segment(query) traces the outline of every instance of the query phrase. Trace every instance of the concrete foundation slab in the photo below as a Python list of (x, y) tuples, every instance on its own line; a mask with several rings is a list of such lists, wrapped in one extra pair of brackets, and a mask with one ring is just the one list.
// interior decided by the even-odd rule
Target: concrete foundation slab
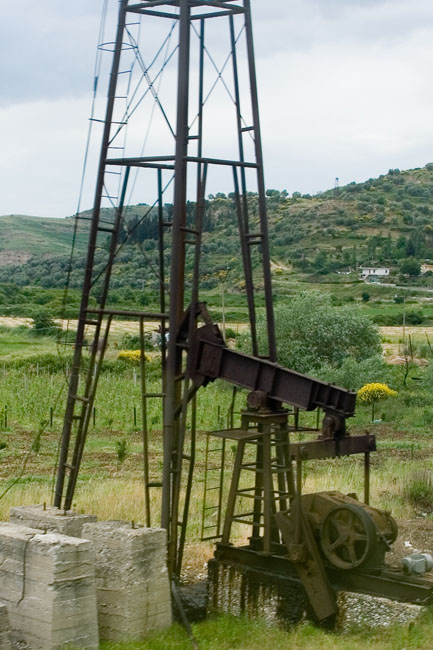
[(26, 506), (12, 507), (10, 511), (9, 521), (15, 524), (48, 531), (57, 532), (61, 534), (76, 537), (82, 537), (82, 528), (85, 523), (95, 522), (98, 518), (94, 515), (82, 514), (78, 514), (73, 511), (64, 511), (51, 506), (36, 505)]
[(86, 540), (66, 536), (55, 533), (44, 533), (39, 530), (8, 523), (0, 523), (0, 598), (7, 606), (10, 622), (12, 641), (26, 643), (34, 650), (53, 650), (70, 646), (92, 650), (99, 648), (94, 571), (94, 557), (91, 543)]
[(11, 650), (10, 635), (10, 629), (8, 613), (6, 604), (0, 602), (0, 650)]
[(170, 590), (166, 560), (166, 532), (162, 529), (133, 527), (129, 523), (118, 521), (105, 521), (83, 525), (82, 536), (91, 542), (96, 555), (95, 569), (97, 593), (99, 628), (101, 639), (119, 641), (140, 640), (152, 631), (170, 626), (172, 619)]

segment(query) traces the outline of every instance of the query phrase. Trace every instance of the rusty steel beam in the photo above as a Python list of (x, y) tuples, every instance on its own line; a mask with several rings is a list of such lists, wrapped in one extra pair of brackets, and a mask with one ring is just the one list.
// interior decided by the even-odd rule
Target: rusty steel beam
[(206, 325), (198, 330), (192, 343), (190, 358), (192, 378), (196, 385), (205, 385), (209, 382), (219, 378), (249, 389), (262, 391), (274, 400), (290, 404), (307, 411), (319, 408), (337, 413), (345, 417), (354, 416), (356, 393), (315, 379), (303, 374), (285, 368), (267, 360), (252, 357), (226, 347), (217, 327), (213, 325)]

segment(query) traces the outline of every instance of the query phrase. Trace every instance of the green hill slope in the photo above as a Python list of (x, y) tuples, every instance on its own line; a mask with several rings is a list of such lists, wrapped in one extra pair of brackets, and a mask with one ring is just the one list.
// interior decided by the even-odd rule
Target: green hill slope
[[(70, 253), (74, 223), (72, 219), (59, 219), (20, 215), (6, 215), (0, 217), (0, 252), (7, 251), (14, 251), (26, 253), (31, 256), (56, 255), (65, 255)], [(77, 240), (78, 246), (86, 247), (87, 239), (87, 226), (80, 226)]]
[[(322, 282), (333, 272), (348, 272), (363, 264), (386, 264), (397, 270), (403, 259), (412, 258), (419, 260), (433, 259), (433, 163), (422, 168), (408, 171), (390, 170), (388, 174), (360, 183), (354, 183), (313, 196), (268, 190), (267, 203), (274, 276), (289, 279), (293, 276), (302, 281)], [(8, 282), (12, 276), (17, 285), (63, 286), (68, 265), (74, 222), (73, 218), (49, 219), (18, 215), (0, 216), (0, 282)], [(209, 291), (218, 286), (217, 270), (230, 266), (230, 285), (243, 287), (236, 216), (232, 195), (217, 194), (208, 198), (204, 227), (202, 271), (204, 288)], [(156, 214), (148, 208), (141, 204), (128, 207), (125, 230), (122, 234), (122, 249), (117, 258), (113, 276), (113, 286), (156, 289), (158, 285), (155, 273), (157, 232)], [(72, 286), (80, 286), (87, 239), (90, 211), (80, 214), (71, 282)], [(257, 219), (257, 197), (252, 193), (248, 198), (253, 219)], [(96, 264), (103, 268), (105, 255), (101, 249), (96, 255)], [(189, 223), (193, 220), (195, 205), (189, 201), (187, 208)], [(113, 216), (113, 210), (105, 209), (102, 218), (109, 222)], [(165, 219), (170, 221), (172, 206), (165, 205)], [(106, 235), (102, 235), (98, 246), (103, 250), (107, 244)], [(187, 272), (192, 269), (192, 255), (187, 256)], [(254, 251), (254, 264), (259, 265), (259, 252)], [(169, 253), (170, 235), (167, 231), (167, 257)]]

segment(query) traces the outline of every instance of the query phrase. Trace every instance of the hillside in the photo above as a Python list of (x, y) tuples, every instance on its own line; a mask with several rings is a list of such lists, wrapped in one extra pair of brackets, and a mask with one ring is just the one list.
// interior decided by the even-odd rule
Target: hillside
[[(323, 282), (330, 273), (338, 271), (348, 272), (363, 264), (388, 264), (397, 271), (403, 259), (411, 258), (421, 261), (433, 258), (433, 163), (422, 168), (406, 171), (390, 170), (388, 174), (360, 183), (354, 183), (313, 196), (269, 190), (267, 198), (272, 257), (274, 274), (303, 281)], [(18, 215), (0, 216), (0, 282), (13, 282), (21, 286), (62, 287), (68, 267), (74, 222), (72, 218), (50, 219)], [(204, 229), (202, 266), (204, 289), (211, 289), (218, 284), (217, 271), (230, 266), (229, 284), (241, 287), (242, 277), (240, 265), (236, 215), (232, 195), (217, 194), (208, 198)], [(155, 276), (157, 224), (153, 211), (141, 222), (148, 208), (141, 204), (128, 207), (126, 228), (122, 236), (123, 247), (117, 259), (113, 279), (114, 287), (158, 288)], [(71, 282), (72, 286), (79, 288), (86, 246), (89, 212), (80, 214)], [(253, 193), (248, 197), (253, 215), (257, 215), (257, 198)], [(188, 205), (188, 219), (192, 220), (195, 206), (191, 201)], [(105, 209), (103, 219), (109, 221), (112, 217), (112, 210)], [(170, 220), (172, 206), (166, 205), (166, 219)], [(105, 235), (99, 243), (101, 250), (108, 243)], [(193, 260), (189, 257), (186, 264), (190, 267)], [(170, 238), (167, 234), (167, 256)], [(99, 256), (102, 269), (103, 256)]]

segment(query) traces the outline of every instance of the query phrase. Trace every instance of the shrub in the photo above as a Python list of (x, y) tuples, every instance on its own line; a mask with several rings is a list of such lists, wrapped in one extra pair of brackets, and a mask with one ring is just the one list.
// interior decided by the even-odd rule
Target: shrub
[[(278, 363), (297, 371), (307, 373), (317, 373), (324, 365), (339, 368), (347, 357), (352, 357), (358, 362), (381, 353), (380, 337), (377, 329), (368, 317), (363, 314), (357, 305), (333, 306), (329, 295), (317, 292), (305, 292), (295, 297), (287, 304), (276, 305), (275, 313)], [(266, 325), (264, 317), (258, 317), (258, 332), (261, 349), (266, 347)], [(248, 344), (245, 337), (238, 337), (243, 343), (242, 347), (248, 351)]]
[(433, 500), (433, 478), (431, 473), (427, 470), (419, 470), (410, 475), (404, 487), (404, 497), (415, 507), (430, 511), (432, 510)]
[[(134, 365), (140, 365), (141, 350), (120, 350), (117, 356), (117, 360), (126, 362), (126, 363)], [(145, 362), (151, 361), (152, 358), (150, 356), (145, 354)]]
[(35, 311), (33, 315), (33, 321), (32, 330), (36, 335), (47, 336), (58, 335), (59, 329), (53, 319), (51, 312), (45, 309), (40, 309)]
[(389, 381), (390, 377), (390, 369), (383, 359), (382, 355), (378, 355), (373, 357), (359, 361), (351, 357), (345, 359), (339, 368), (337, 368), (327, 365), (323, 366), (319, 372), (318, 377), (323, 380), (351, 390), (359, 390), (363, 385), (378, 379), (384, 382)]
[[(125, 333), (122, 337), (120, 343), (122, 350), (136, 350), (140, 348), (140, 336), (133, 334)], [(144, 346), (145, 350), (153, 350), (153, 346), (151, 341), (148, 335), (145, 335)]]

